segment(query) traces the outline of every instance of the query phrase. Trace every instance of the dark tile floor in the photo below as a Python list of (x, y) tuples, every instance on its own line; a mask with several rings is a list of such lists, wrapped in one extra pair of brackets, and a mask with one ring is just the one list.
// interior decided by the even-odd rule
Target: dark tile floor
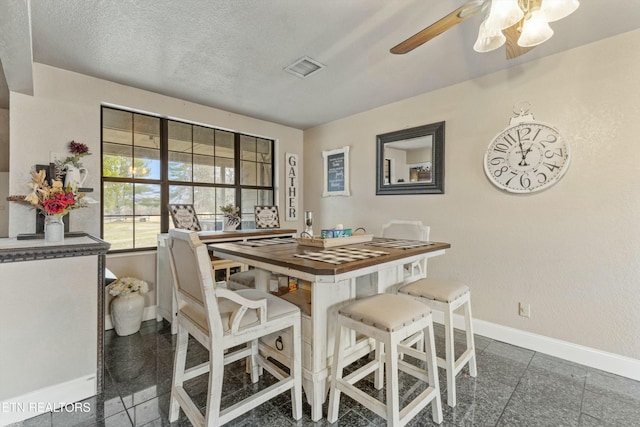
[[(476, 335), (478, 377), (472, 379), (464, 369), (457, 378), (458, 404), (454, 410), (446, 405), (446, 388), (443, 369), (439, 371), (443, 400), (444, 426), (640, 426), (640, 382), (634, 381)], [(168, 322), (147, 321), (139, 332), (129, 337), (118, 337), (112, 330), (106, 333), (106, 386), (104, 394), (86, 400), (92, 410), (87, 413), (48, 413), (19, 423), (14, 426), (111, 426), (168, 426), (168, 412), (174, 341)], [(229, 426), (329, 426), (325, 418), (315, 424), (310, 419), (310, 408), (305, 402), (303, 419), (295, 423), (291, 417), (290, 394), (288, 392), (231, 422)], [(222, 407), (228, 406), (255, 389), (263, 387), (273, 380), (267, 373), (258, 385), (252, 385), (244, 371), (243, 362), (238, 362), (227, 367), (225, 374), (225, 392)], [(342, 398), (338, 426), (376, 426), (385, 424), (382, 419), (347, 397)], [(202, 409), (205, 401), (207, 378), (199, 378), (188, 382), (188, 390)], [(420, 392), (424, 384), (403, 376), (401, 383), (401, 395), (405, 403)], [(189, 347), (188, 366), (207, 360), (208, 352), (194, 342)], [(408, 426), (432, 426), (431, 411), (430, 405), (410, 422)], [(384, 391), (375, 392), (369, 377), (359, 384), (384, 399)], [(443, 330), (436, 326), (436, 343), (439, 349), (443, 348)], [(182, 413), (180, 419), (172, 426), (191, 426)], [(461, 333), (455, 340), (464, 339)]]

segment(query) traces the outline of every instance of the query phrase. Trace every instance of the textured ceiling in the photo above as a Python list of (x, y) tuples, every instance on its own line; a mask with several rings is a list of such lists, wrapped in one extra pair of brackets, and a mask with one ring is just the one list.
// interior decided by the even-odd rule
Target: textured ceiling
[[(476, 16), (406, 55), (393, 55), (388, 52), (391, 47), (463, 4), (462, 0), (235, 0), (144, 0), (128, 1), (106, 0), (30, 0), (33, 61), (214, 107), (303, 129), (532, 60), (640, 27), (640, 6), (637, 0), (584, 0), (574, 14), (552, 25), (556, 33), (552, 39), (516, 60), (506, 61), (503, 49), (479, 55), (472, 48), (482, 16)], [(308, 56), (326, 65), (325, 69), (303, 80), (284, 72), (283, 68), (303, 56)], [(0, 36), (5, 37), (12, 20), (11, 16), (0, 17)], [(2, 0), (19, 5), (27, 0)], [(0, 55), (11, 52), (5, 48)]]

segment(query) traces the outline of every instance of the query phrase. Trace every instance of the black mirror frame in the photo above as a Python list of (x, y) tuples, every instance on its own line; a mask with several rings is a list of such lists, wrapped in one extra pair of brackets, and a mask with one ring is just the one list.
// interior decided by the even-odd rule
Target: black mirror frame
[[(444, 161), (445, 121), (430, 124), (383, 134), (377, 136), (376, 163), (376, 195), (426, 194), (444, 194)], [(431, 182), (425, 183), (420, 183), (384, 184), (384, 147), (385, 143), (414, 138), (428, 135), (432, 135), (433, 139), (432, 161), (433, 178)]]

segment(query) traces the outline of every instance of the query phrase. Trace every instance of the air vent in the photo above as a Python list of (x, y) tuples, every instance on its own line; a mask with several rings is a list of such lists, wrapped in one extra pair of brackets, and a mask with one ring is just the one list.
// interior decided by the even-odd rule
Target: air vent
[(289, 73), (301, 78), (305, 78), (324, 68), (324, 65), (308, 57), (303, 57), (287, 67), (283, 69)]

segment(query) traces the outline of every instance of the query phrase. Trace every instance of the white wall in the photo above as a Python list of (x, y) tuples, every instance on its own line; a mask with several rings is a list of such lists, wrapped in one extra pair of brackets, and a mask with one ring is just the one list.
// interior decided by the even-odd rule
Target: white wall
[[(622, 35), (322, 125), (305, 132), (305, 209), (313, 211), (318, 229), (338, 223), (379, 233), (381, 225), (391, 219), (415, 219), (431, 226), (431, 240), (451, 242), (452, 249), (429, 263), (429, 274), (434, 277), (454, 277), (465, 281), (472, 287), (474, 318), (625, 356), (640, 359), (640, 168), (640, 78), (640, 56), (632, 54), (640, 44), (640, 30)], [(498, 191), (484, 176), (482, 160), (490, 140), (508, 124), (514, 104), (522, 100), (530, 102), (536, 119), (558, 126), (572, 143), (573, 159), (567, 174), (558, 184), (539, 194), (519, 196)], [(445, 195), (375, 196), (375, 135), (446, 120)], [(322, 150), (339, 148), (334, 141), (351, 141), (351, 197), (322, 198)], [(518, 302), (531, 303), (531, 319), (518, 316)]]
[(8, 237), (9, 215), (9, 202), (6, 201), (7, 196), (9, 196), (9, 178), (8, 174), (9, 168), (9, 110), (5, 109), (0, 109), (0, 237)]
[(0, 172), (8, 172), (9, 170), (9, 110), (5, 109), (0, 109)]
[[(10, 144), (10, 190), (11, 194), (27, 194), (30, 168), (35, 164), (48, 163), (50, 152), (67, 153), (67, 142), (74, 140), (86, 143), (94, 155), (83, 157), (83, 164), (89, 169), (89, 177), (85, 185), (96, 190), (89, 196), (100, 201), (100, 104), (108, 104), (193, 122), (275, 139), (277, 140), (277, 160), (282, 163), (285, 151), (302, 156), (302, 131), (292, 128), (180, 100), (47, 66), (36, 62), (33, 67), (34, 73), (34, 97), (11, 91)], [(100, 208), (98, 204), (70, 212), (72, 230), (83, 230), (99, 237), (100, 229)], [(35, 226), (32, 213), (27, 206), (11, 203), (9, 235), (34, 232)], [(284, 188), (284, 171), (281, 167), (277, 172), (276, 190)], [(302, 229), (302, 217), (296, 222), (283, 222), (283, 227)], [(278, 205), (284, 206), (284, 191), (279, 191)], [(303, 188), (304, 181), (300, 178), (299, 187)]]
[(8, 237), (9, 213), (9, 201), (6, 200), (9, 195), (9, 172), (0, 172), (0, 237)]

